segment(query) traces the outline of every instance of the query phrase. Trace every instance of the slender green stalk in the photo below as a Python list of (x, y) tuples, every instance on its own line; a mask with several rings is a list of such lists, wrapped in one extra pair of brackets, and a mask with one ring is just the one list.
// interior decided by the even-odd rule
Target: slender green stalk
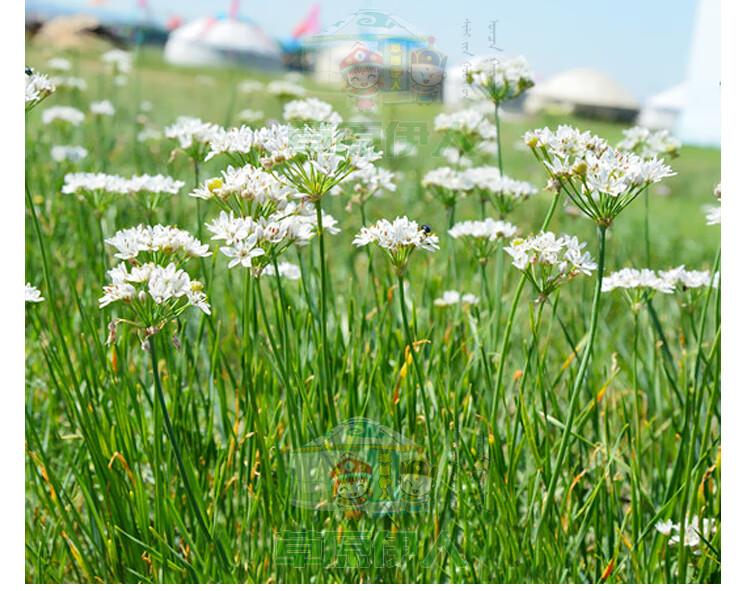
[(214, 539), (211, 534), (198, 503), (185, 467), (179, 445), (175, 436), (162, 390), (160, 375), (155, 351), (156, 347), (156, 339), (152, 336), (149, 340), (149, 347), (151, 362), (154, 378), (154, 390), (161, 409), (165, 427), (173, 450), (180, 475), (187, 494), (191, 509), (199, 524), (202, 533), (208, 543), (215, 545), (218, 552), (222, 568), (229, 573), (230, 565), (225, 551), (221, 542), (218, 538)]
[(332, 377), (331, 358), (329, 348), (327, 325), (328, 320), (327, 309), (328, 291), (324, 239), (324, 231), (322, 217), (322, 206), (319, 198), (315, 203), (317, 218), (318, 239), (320, 264), (321, 292), (320, 305), (321, 303), (321, 316), (320, 320), (321, 328), (321, 345), (323, 353), (323, 364), (322, 379), (323, 389), (328, 400), (328, 414), (332, 419), (333, 425), (338, 424), (336, 409), (332, 389)]
[(498, 166), (499, 171), (502, 176), (504, 174), (502, 158), (501, 138), (500, 129), (500, 116), (499, 114), (500, 106), (499, 102), (494, 104), (494, 117), (496, 129), (496, 134)]
[(567, 418), (557, 457), (549, 483), (546, 499), (543, 504), (536, 530), (536, 539), (542, 530), (550, 511), (550, 506), (554, 504), (555, 490), (563, 465), (567, 459), (572, 428), (578, 405), (578, 399), (583, 388), (592, 353), (599, 320), (601, 289), (604, 272), (606, 248), (606, 226), (597, 226), (598, 231), (599, 251), (597, 262), (597, 277), (591, 311), (591, 317), (586, 345), (572, 390), (570, 398)]
[(417, 376), (420, 393), (425, 417), (425, 421), (427, 429), (431, 463), (436, 461), (436, 457), (434, 453), (431, 424), (430, 419), (430, 407), (428, 404), (422, 373), (415, 346), (415, 337), (411, 329), (408, 319), (405, 300), (404, 281), (403, 276), (399, 275), (398, 279), (401, 311), (408, 347), (411, 353), (413, 363)]
[[(526, 281), (526, 276), (522, 275), (513, 298), (505, 327), (498, 366), (498, 371), (496, 379), (491, 409), (490, 418), (493, 428), (496, 428), (498, 407), (501, 395), (503, 374), (510, 343), (510, 335), (520, 296)], [(556, 193), (541, 227), (540, 232), (545, 232), (549, 225), (560, 198), (560, 194)]]

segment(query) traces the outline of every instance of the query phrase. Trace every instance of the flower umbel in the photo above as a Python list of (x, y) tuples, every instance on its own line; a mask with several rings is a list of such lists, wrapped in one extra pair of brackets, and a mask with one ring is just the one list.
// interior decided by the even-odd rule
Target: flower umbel
[(368, 227), (363, 227), (353, 240), (353, 244), (359, 247), (375, 243), (385, 252), (399, 277), (404, 277), (410, 256), (416, 247), (431, 252), (439, 250), (438, 239), (426, 226), (421, 226), (415, 222), (409, 220), (405, 217), (396, 218), (393, 222), (383, 219), (379, 220), (376, 224)]

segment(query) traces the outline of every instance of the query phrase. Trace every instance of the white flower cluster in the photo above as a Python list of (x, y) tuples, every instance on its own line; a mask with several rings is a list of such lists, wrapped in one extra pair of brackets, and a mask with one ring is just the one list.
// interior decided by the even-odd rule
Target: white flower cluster
[(429, 171), (423, 176), (421, 183), (423, 187), (429, 190), (447, 207), (455, 205), (456, 198), (465, 196), (466, 192), (472, 189), (473, 185), (470, 179), (462, 171), (458, 171), (450, 167), (440, 167), (440, 168)]
[(132, 70), (133, 58), (133, 54), (123, 50), (117, 49), (112, 49), (101, 55), (101, 60), (108, 64), (112, 64), (115, 68), (117, 73), (126, 74)]
[(181, 149), (197, 162), (205, 158), (211, 144), (215, 139), (222, 132), (222, 128), (216, 124), (205, 122), (198, 118), (180, 116), (173, 125), (169, 126), (164, 129), (164, 136), (169, 139), (176, 139)]
[(50, 81), (46, 75), (27, 70), (25, 77), (25, 110), (27, 111), (35, 106), (45, 98), (54, 92), (56, 88), (54, 84)]
[[(295, 128), (289, 125), (275, 125), (254, 130), (245, 126), (221, 131), (212, 138), (206, 161), (219, 154), (226, 154), (234, 159), (270, 170), (277, 166), (286, 180), (304, 194), (320, 196), (329, 190), (351, 172), (365, 167), (380, 157), (381, 153), (373, 149), (371, 145), (363, 141), (350, 142), (345, 131), (332, 124), (322, 124), (318, 127)], [(293, 159), (303, 167), (288, 167), (282, 166)]]
[[(299, 266), (285, 261), (281, 261), (277, 263), (279, 276), (293, 281), (301, 279), (301, 270)], [(262, 271), (261, 275), (268, 276), (272, 276), (276, 275), (276, 269), (273, 264), (265, 266)]]
[(165, 226), (161, 225), (151, 226), (137, 225), (139, 226), (117, 231), (114, 237), (106, 239), (105, 243), (112, 246), (116, 249), (115, 258), (132, 261), (144, 252), (150, 262), (162, 262), (162, 255), (171, 256), (177, 254), (183, 259), (194, 257), (205, 257), (210, 256), (209, 247), (203, 244), (185, 230), (181, 230), (173, 226)]
[(479, 298), (471, 293), (461, 294), (457, 291), (451, 290), (444, 291), (441, 297), (435, 299), (433, 303), (437, 307), (449, 307), (460, 303), (464, 303), (470, 305), (478, 305), (479, 301)]
[(88, 154), (88, 150), (80, 146), (64, 145), (56, 145), (51, 148), (50, 152), (52, 159), (58, 162), (62, 162), (67, 161), (73, 163), (77, 163), (84, 159)]
[(262, 121), (265, 113), (261, 110), (248, 109), (244, 109), (238, 113), (238, 118), (242, 121), (249, 123), (254, 123)]
[(448, 232), (451, 237), (455, 239), (466, 239), (466, 238), (489, 241), (493, 242), (505, 238), (509, 238), (513, 236), (517, 233), (517, 227), (507, 222), (490, 218), (480, 221), (468, 221), (460, 222), (453, 226)]
[(85, 91), (88, 86), (86, 80), (80, 77), (72, 76), (54, 76), (50, 78), (51, 83), (55, 85), (59, 89), (68, 89), (72, 90)]
[(185, 183), (160, 174), (156, 175), (134, 175), (129, 178), (102, 173), (93, 173), (80, 172), (65, 174), (62, 194), (92, 194), (96, 193), (121, 194), (149, 193), (154, 194), (177, 194)]
[(552, 178), (552, 186), (558, 190), (562, 188), (579, 209), (599, 225), (606, 226), (611, 225), (615, 217), (636, 198), (645, 187), (675, 174), (664, 161), (656, 158), (646, 159), (630, 152), (619, 152), (611, 147), (603, 140), (587, 131), (581, 132), (568, 126), (560, 126), (555, 133), (547, 128), (527, 132), (524, 137), (525, 142), (531, 147), (535, 156), (544, 164)]
[(303, 98), (306, 96), (307, 92), (302, 86), (286, 80), (274, 80), (266, 85), (266, 92), (271, 95), (282, 99), (287, 98)]
[(477, 139), (488, 140), (492, 140), (496, 139), (496, 129), (493, 123), (488, 120), (479, 112), (473, 109), (466, 109), (451, 113), (442, 113), (436, 116), (434, 122), (435, 131), (440, 132), (444, 132), (451, 131), (461, 133), (468, 139), (477, 140)]
[[(686, 517), (683, 545), (694, 549), (694, 553), (699, 554), (700, 550), (701, 536), (706, 539), (710, 539), (713, 534), (717, 532), (716, 520), (705, 518), (699, 521), (698, 516), (694, 516), (689, 522)], [(670, 546), (680, 544), (681, 528), (680, 524), (675, 524), (670, 519), (665, 522), (659, 522), (654, 526), (660, 533), (670, 537), (668, 542)]]
[(467, 183), (471, 184), (471, 189), (481, 201), (492, 201), (501, 215), (507, 215), (519, 204), (538, 192), (536, 188), (528, 182), (516, 180), (501, 174), (496, 166), (483, 166), (467, 169), (463, 174)]
[(640, 126), (636, 126), (623, 131), (625, 137), (615, 146), (620, 150), (627, 150), (638, 154), (645, 158), (656, 158), (662, 156), (668, 156), (675, 157), (679, 154), (679, 150), (682, 146), (681, 142), (666, 130), (661, 130), (652, 132), (646, 128)]
[(95, 115), (106, 116), (115, 116), (115, 109), (112, 103), (108, 100), (104, 100), (96, 102), (90, 102), (90, 109), (91, 113)]
[(249, 94), (263, 91), (264, 87), (263, 83), (259, 81), (251, 79), (247, 79), (240, 82), (238, 86), (239, 91), (246, 94)]
[(347, 206), (347, 210), (351, 209), (352, 204), (356, 203), (363, 204), (371, 197), (381, 197), (383, 191), (396, 191), (396, 186), (393, 181), (395, 174), (390, 170), (372, 165), (369, 165), (361, 169), (357, 169), (345, 178), (342, 183), (332, 188), (331, 195), (338, 195), (343, 193), (346, 186), (352, 195), (350, 202)]
[(297, 100), (291, 101), (285, 104), (283, 112), (283, 118), (287, 121), (294, 121), (308, 123), (340, 123), (343, 121), (341, 116), (335, 112), (330, 104), (315, 98), (308, 98), (303, 100)]
[(110, 323), (109, 344), (115, 341), (117, 323), (125, 322), (135, 327), (145, 347), (145, 339), (157, 333), (189, 307), (197, 307), (206, 314), (211, 313), (201, 282), (192, 279), (180, 266), (189, 258), (210, 256), (208, 248), (187, 232), (172, 226), (139, 226), (119, 231), (105, 242), (118, 250), (114, 257), (123, 260), (107, 273), (112, 281), (103, 288), (103, 294), (99, 301), (101, 308), (118, 301), (128, 304), (128, 309), (136, 317), (135, 321), (119, 318)]
[[(239, 168), (229, 167), (222, 173), (222, 177), (209, 179), (203, 183), (192, 192), (191, 196), (207, 200), (216, 199), (226, 203), (233, 197), (238, 200), (240, 207), (239, 213), (246, 214), (255, 209), (261, 209), (270, 204), (282, 209), (286, 207), (289, 197), (293, 197), (293, 191), (278, 180), (272, 175), (249, 164)], [(229, 203), (230, 208), (235, 203)]]
[(624, 268), (602, 279), (602, 291), (607, 292), (617, 289), (628, 289), (653, 291), (657, 291), (665, 293), (673, 293), (675, 286), (673, 282), (663, 276), (657, 275), (653, 270), (647, 269), (643, 269), (639, 270), (630, 268)]
[[(256, 277), (261, 275), (264, 269), (271, 265), (289, 247), (293, 245), (300, 247), (308, 244), (315, 235), (316, 225), (316, 215), (311, 204), (294, 205), (290, 203), (285, 209), (277, 211), (265, 217), (235, 217), (234, 212), (220, 212), (220, 217), (205, 225), (213, 233), (212, 240), (222, 240), (225, 245), (219, 248), (220, 252), (230, 258), (229, 268), (239, 265), (250, 269)], [(333, 217), (323, 214), (323, 228), (334, 234), (340, 232)]]
[(512, 264), (524, 273), (540, 294), (542, 300), (561, 286), (565, 282), (580, 274), (590, 275), (598, 267), (592, 259), (589, 252), (582, 250), (587, 243), (579, 243), (577, 237), (563, 234), (557, 237), (551, 231), (539, 234), (513, 240), (504, 250), (512, 257)]
[(386, 253), (399, 276), (404, 276), (409, 257), (415, 248), (423, 249), (429, 252), (433, 252), (439, 249), (438, 237), (431, 233), (430, 229), (404, 217), (400, 217), (391, 222), (385, 219), (381, 219), (374, 225), (367, 227), (363, 227), (353, 240), (353, 244), (359, 247), (375, 243)]
[(84, 121), (85, 117), (83, 112), (73, 107), (67, 106), (55, 106), (45, 109), (42, 113), (42, 122), (45, 124), (50, 124), (58, 120), (77, 126)]
[(37, 303), (44, 300), (39, 289), (33, 286), (27, 282), (25, 285), (25, 302), (33, 302)]
[[(100, 309), (114, 302), (119, 301), (132, 304), (138, 308), (139, 315), (148, 315), (149, 295), (154, 304), (166, 307), (159, 314), (158, 323), (162, 324), (178, 314), (188, 305), (197, 307), (207, 315), (212, 314), (201, 282), (191, 279), (187, 272), (176, 267), (175, 263), (171, 262), (166, 266), (149, 263), (129, 267), (124, 262), (107, 272), (113, 282), (103, 287), (104, 295), (99, 299)], [(182, 302), (182, 297), (186, 299), (187, 305)]]
[(72, 64), (68, 59), (60, 57), (54, 57), (47, 60), (47, 65), (51, 70), (60, 71), (68, 71), (72, 68)]
[(715, 206), (711, 205), (704, 206), (704, 210), (706, 215), (707, 225), (714, 225), (721, 224), (721, 182), (715, 186), (714, 193), (720, 204)]
[(502, 102), (516, 97), (534, 85), (528, 65), (523, 55), (515, 58), (496, 58), (486, 59), (476, 65), (469, 67), (465, 73), (465, 78), (468, 83), (479, 90), (496, 105)]
[(677, 288), (683, 291), (690, 289), (698, 289), (710, 286), (714, 288), (718, 287), (719, 277), (717, 272), (712, 278), (711, 271), (686, 270), (684, 265), (680, 265), (679, 267), (665, 271), (659, 271), (658, 274), (660, 278)]

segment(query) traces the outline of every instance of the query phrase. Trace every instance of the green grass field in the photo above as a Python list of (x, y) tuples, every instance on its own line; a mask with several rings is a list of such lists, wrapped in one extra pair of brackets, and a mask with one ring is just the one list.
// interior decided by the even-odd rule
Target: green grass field
[[(705, 288), (688, 293), (657, 294), (636, 317), (618, 292), (602, 293), (597, 332), (584, 365), (596, 277), (578, 276), (541, 307), (527, 284), (513, 304), (522, 274), (498, 251), (487, 267), (487, 284), (465, 246), (449, 237), (447, 211), (419, 184), (425, 172), (446, 164), (436, 151), (443, 138), (432, 127), (442, 105), (385, 107), (376, 123), (396, 130), (386, 144), (402, 138), (410, 124), (426, 124), (413, 156), (384, 158), (376, 164), (395, 170), (397, 190), (369, 201), (365, 211), (346, 211), (347, 196), (325, 195), (321, 206), (338, 220), (341, 233), (325, 236), (327, 291), (322, 289), (317, 237), (307, 248), (287, 250), (282, 259), (302, 266), (302, 281), (264, 277), (252, 284), (240, 266), (231, 270), (200, 222), (219, 216), (219, 208), (188, 195), (196, 187), (194, 163), (169, 140), (137, 141), (143, 128), (161, 131), (182, 114), (233, 127), (242, 109), (261, 109), (268, 119), (281, 120), (283, 103), (261, 91), (246, 95), (236, 89), (243, 79), (271, 81), (270, 75), (230, 70), (183, 69), (165, 65), (155, 50), (141, 52), (125, 85), (118, 87), (97, 54), (67, 55), (89, 86), (85, 91), (59, 90), (26, 115), (26, 280), (41, 289), (44, 302), (26, 304), (26, 582), (198, 582), (307, 583), (368, 582), (625, 583), (718, 582), (721, 576), (720, 289)], [(421, 445), (434, 471), (428, 512), (354, 518), (293, 506), (293, 451), (352, 417), (366, 417)], [(119, 263), (102, 240), (136, 224), (174, 224), (209, 243), (213, 256), (190, 263), (191, 276), (201, 277), (213, 314), (190, 309), (152, 339), (152, 358), (133, 333), (120, 324), (116, 345), (106, 345), (109, 322), (127, 312), (116, 305), (98, 309), (107, 270)], [(720, 151), (686, 146), (670, 164), (678, 174), (648, 189), (649, 268), (713, 270), (720, 262), (720, 226), (707, 226), (703, 206), (715, 203), (713, 187), (720, 182)], [(541, 190), (507, 216), (522, 236), (539, 231), (555, 199), (545, 187), (547, 174), (520, 140), (525, 130), (568, 123), (615, 143), (622, 138), (623, 124), (550, 116), (502, 121), (504, 172)], [(137, 197), (119, 197), (100, 212), (61, 190), (65, 174), (71, 171), (167, 175), (186, 182), (181, 191), (150, 210)], [(414, 252), (405, 281), (406, 306), (401, 310), (398, 279), (381, 252), (351, 245), (362, 224), (404, 215), (430, 228), (441, 239), (439, 252)], [(642, 194), (609, 228), (604, 273), (648, 266), (644, 224), (646, 201)], [(90, 101), (111, 99), (116, 116), (86, 119), (79, 127), (42, 124), (41, 113), (51, 105), (72, 105), (87, 113)], [(588, 218), (569, 214), (560, 199), (548, 230), (578, 236), (596, 258), (597, 226)], [(693, 517), (716, 520), (716, 531), (704, 531), (689, 547), (657, 531), (657, 522), (683, 523)], [(309, 94), (331, 103), (346, 121), (356, 115), (344, 94), (304, 81)], [(479, 306), (439, 308), (433, 302), (447, 289), (478, 295)], [(49, 153), (53, 145), (82, 145), (90, 154), (78, 164), (54, 162)], [(481, 219), (479, 202), (468, 197), (457, 201), (455, 221)], [(44, 73), (52, 50), (28, 45), (26, 64)], [(220, 155), (199, 167), (201, 181), (217, 175), (231, 162)], [(411, 334), (420, 345), (415, 356), (407, 355)], [(491, 411), (496, 390), (500, 397), (496, 418)], [(163, 391), (169, 422), (157, 401)], [(501, 351), (507, 326), (507, 357)]]

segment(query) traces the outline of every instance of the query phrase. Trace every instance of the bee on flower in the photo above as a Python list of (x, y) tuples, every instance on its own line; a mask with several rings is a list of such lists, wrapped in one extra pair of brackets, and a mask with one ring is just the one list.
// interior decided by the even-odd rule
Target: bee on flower
[(352, 243), (359, 247), (374, 243), (386, 254), (398, 277), (404, 277), (410, 257), (414, 250), (418, 248), (430, 252), (434, 252), (439, 249), (438, 236), (426, 230), (416, 222), (408, 220), (405, 216), (396, 219), (392, 222), (382, 218), (374, 225), (361, 228), (360, 232), (356, 235)]
[(34, 71), (30, 68), (26, 68), (25, 81), (25, 111), (27, 112), (32, 109), (56, 90), (55, 84), (45, 75)]

